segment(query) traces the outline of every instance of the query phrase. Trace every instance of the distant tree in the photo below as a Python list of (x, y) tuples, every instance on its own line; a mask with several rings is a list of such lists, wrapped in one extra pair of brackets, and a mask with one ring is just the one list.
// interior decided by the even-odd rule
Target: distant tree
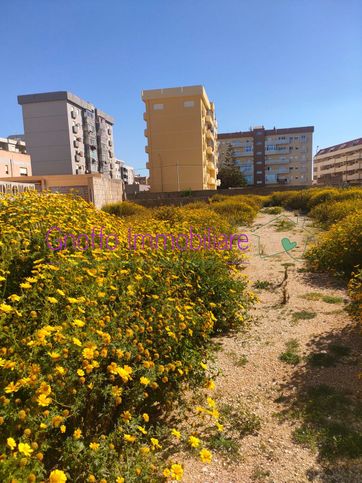
[(220, 189), (223, 189), (231, 187), (241, 187), (247, 185), (245, 178), (238, 167), (235, 162), (234, 153), (234, 149), (230, 142), (223, 151), (220, 156), (220, 161), (219, 166), (218, 177), (221, 181)]
[(241, 187), (247, 185), (246, 180), (243, 174), (241, 173), (239, 168), (235, 165), (227, 165), (223, 164), (219, 169), (218, 173), (218, 177), (221, 181), (220, 189), (225, 189), (233, 187)]
[(219, 162), (220, 167), (227, 166), (235, 166), (234, 155), (234, 151), (233, 146), (229, 143), (228, 143), (222, 153), (220, 153), (220, 164)]

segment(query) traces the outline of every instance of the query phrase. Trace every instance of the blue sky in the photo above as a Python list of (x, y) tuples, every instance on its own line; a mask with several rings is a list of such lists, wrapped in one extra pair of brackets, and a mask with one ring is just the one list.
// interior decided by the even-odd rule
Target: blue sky
[(263, 124), (266, 128), (315, 125), (314, 149), (362, 136), (362, 2), (358, 0), (261, 0), (257, 2), (235, 0), (1, 0), (0, 136), (23, 131), (21, 109), (17, 102), (17, 95), (58, 90), (68, 90), (89, 101), (115, 117), (115, 154), (137, 168), (144, 168), (146, 162), (143, 113), (142, 89), (204, 84), (209, 96), (215, 103), (220, 132), (247, 130), (251, 125)]

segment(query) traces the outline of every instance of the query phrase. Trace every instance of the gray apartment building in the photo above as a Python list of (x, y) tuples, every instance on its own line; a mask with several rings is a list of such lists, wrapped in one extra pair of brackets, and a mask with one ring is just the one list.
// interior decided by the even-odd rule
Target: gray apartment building
[(106, 177), (113, 178), (115, 173), (115, 160), (113, 142), (113, 130), (114, 118), (98, 109), (92, 104), (67, 91), (59, 91), (18, 96), (18, 103), (22, 106), (25, 138), (27, 150), (31, 157), (33, 175), (54, 175), (103, 173)]
[(312, 183), (312, 150), (314, 126), (265, 129), (264, 126), (256, 126), (248, 131), (218, 134), (219, 164), (221, 166), (226, 155), (232, 154), (232, 158), (244, 176), (248, 185), (260, 186), (269, 185), (308, 185)]

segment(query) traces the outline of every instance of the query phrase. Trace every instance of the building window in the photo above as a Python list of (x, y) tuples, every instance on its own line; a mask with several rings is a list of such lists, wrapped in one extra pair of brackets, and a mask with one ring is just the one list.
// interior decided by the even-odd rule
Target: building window
[(164, 104), (160, 103), (155, 103), (157, 104), (153, 104), (153, 109), (156, 110), (163, 110), (164, 108)]
[(262, 174), (262, 171), (257, 170), (259, 171), (255, 172), (258, 174)]
[(9, 174), (9, 166), (7, 165), (5, 165), (5, 174)]
[(28, 169), (25, 167), (20, 167), (19, 172), (21, 177), (22, 176), (27, 176), (28, 174)]
[(194, 101), (184, 101), (183, 105), (184, 105), (185, 108), (190, 108), (194, 107)]
[(257, 184), (262, 184), (262, 181), (261, 180), (257, 180)]

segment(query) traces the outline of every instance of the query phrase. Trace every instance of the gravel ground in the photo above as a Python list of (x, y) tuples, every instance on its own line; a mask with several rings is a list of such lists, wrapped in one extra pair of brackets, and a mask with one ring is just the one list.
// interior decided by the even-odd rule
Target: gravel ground
[[(287, 253), (262, 259), (260, 252), (268, 255), (276, 252), (282, 237), (288, 237), (302, 248), (312, 229), (308, 219), (302, 219), (289, 215), (297, 224), (285, 232), (277, 231), (275, 216), (259, 213), (253, 228), (260, 237), (248, 236), (253, 239), (249, 257), (249, 263), (243, 271), (254, 284), (257, 280), (273, 283), (273, 289), (254, 289), (260, 300), (253, 312), (253, 323), (247, 332), (219, 339), (222, 345), (216, 363), (221, 372), (216, 381), (217, 401), (234, 405), (241, 402), (261, 418), (261, 428), (256, 435), (248, 435), (240, 440), (240, 455), (231, 461), (214, 452), (211, 464), (205, 464), (188, 456), (184, 456), (185, 473), (183, 482), (192, 483), (244, 483), (258, 481), (271, 483), (334, 482), (354, 483), (362, 482), (362, 462), (336, 462), (328, 465), (320, 460), (318, 453), (293, 442), (292, 433), (299, 423), (291, 419), (281, 420), (275, 417), (303, 392), (307, 386), (324, 383), (336, 388), (350, 390), (355, 398), (361, 398), (362, 382), (357, 376), (360, 371), (362, 348), (360, 330), (343, 309), (347, 296), (345, 289), (332, 278), (322, 274), (311, 274), (303, 271), (303, 262), (292, 259)], [(298, 339), (303, 358), (322, 344), (333, 341), (347, 345), (351, 348), (351, 363), (341, 364), (328, 368), (312, 368), (303, 360), (294, 367), (279, 360), (279, 356), (285, 349), (285, 343), (291, 339)], [(315, 291), (323, 295), (343, 297), (344, 303), (327, 303), (322, 300), (307, 300), (301, 296)], [(308, 320), (295, 320), (292, 313), (301, 311), (315, 312), (316, 316)], [(274, 287), (282, 282), (285, 270), (284, 263), (295, 263), (288, 267), (288, 278), (285, 292), (282, 287)], [(242, 356), (246, 356), (247, 362), (244, 366), (236, 365), (235, 361)], [(250, 228), (244, 228), (241, 232), (250, 234)], [(275, 401), (281, 396), (284, 402)], [(298, 256), (302, 254), (300, 247)]]

